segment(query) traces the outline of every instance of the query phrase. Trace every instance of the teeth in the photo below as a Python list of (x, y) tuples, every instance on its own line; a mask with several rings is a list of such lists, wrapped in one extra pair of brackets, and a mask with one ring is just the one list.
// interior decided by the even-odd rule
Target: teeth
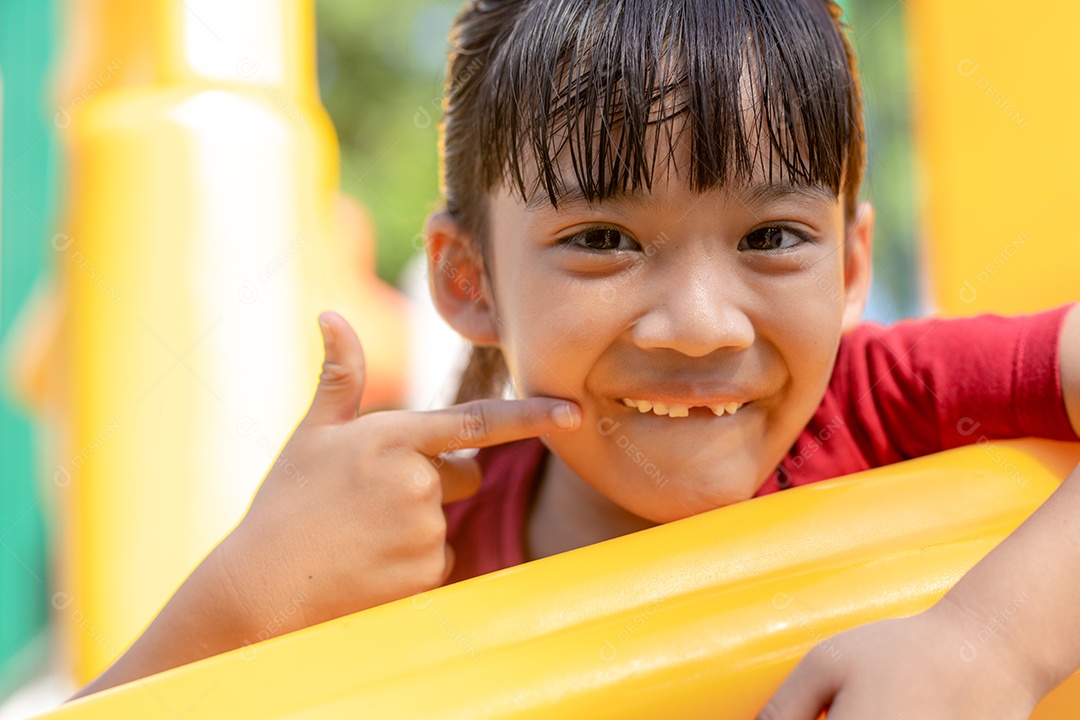
[(730, 403), (719, 404), (709, 407), (717, 417), (727, 414), (732, 416), (736, 411), (742, 407), (742, 404), (735, 402), (728, 402)]
[[(636, 408), (641, 414), (652, 412), (656, 415), (675, 417), (688, 417), (690, 406), (679, 404), (668, 405), (658, 402), (654, 404), (648, 401), (637, 401), (627, 398), (623, 398), (621, 403), (630, 408)], [(730, 402), (708, 407), (716, 416), (733, 415), (743, 404), (736, 402)]]

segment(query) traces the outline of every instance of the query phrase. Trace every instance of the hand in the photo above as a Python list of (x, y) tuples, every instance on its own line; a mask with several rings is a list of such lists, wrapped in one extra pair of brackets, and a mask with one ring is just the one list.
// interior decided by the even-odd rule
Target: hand
[(580, 423), (580, 411), (571, 403), (551, 399), (483, 400), (429, 412), (387, 411), (357, 416), (366, 377), (361, 343), (343, 318), (328, 311), (319, 317), (324, 339), (325, 360), (314, 400), (257, 492), (245, 517), (219, 547), (245, 618), (250, 618), (254, 642), (440, 586), (453, 568), (454, 554), (446, 542), (446, 522), (441, 504), (472, 496), (480, 485), (479, 463), (470, 458), (442, 456), (452, 450), (489, 446), (550, 433), (565, 432)]
[(945, 599), (929, 610), (909, 618), (884, 620), (844, 632), (829, 640), (828, 649), (818, 645), (799, 663), (758, 716), (758, 720), (814, 720), (826, 708), (828, 720), (850, 720), (918, 718), (922, 720), (1027, 720), (1043, 693), (1031, 690), (1036, 683), (1020, 654), (1011, 651), (1004, 628), (990, 632), (990, 626)]

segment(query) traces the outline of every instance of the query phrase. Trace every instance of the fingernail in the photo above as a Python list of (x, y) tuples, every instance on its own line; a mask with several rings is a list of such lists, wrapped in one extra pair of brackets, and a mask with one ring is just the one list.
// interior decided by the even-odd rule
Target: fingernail
[(570, 429), (576, 427), (580, 419), (579, 413), (575, 406), (568, 403), (562, 403), (551, 410), (551, 417), (557, 426), (564, 429)]
[(330, 329), (330, 325), (325, 319), (325, 314), (321, 314), (318, 319), (319, 327), (324, 343), (328, 345), (332, 338)]

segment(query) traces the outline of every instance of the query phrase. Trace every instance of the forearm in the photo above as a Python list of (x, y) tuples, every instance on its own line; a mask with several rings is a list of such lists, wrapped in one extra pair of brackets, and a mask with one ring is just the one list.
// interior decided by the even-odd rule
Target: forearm
[(1039, 509), (960, 580), (944, 598), (943, 605), (952, 604), (977, 620), (978, 637), (970, 639), (976, 643), (978, 652), (1001, 652), (1003, 659), (1019, 658), (1018, 671), (1027, 675), (1024, 679), (1036, 692), (1045, 694), (1080, 667), (1080, 526), (1080, 470), (1078, 466)]
[(237, 648), (244, 644), (246, 628), (223, 566), (219, 546), (196, 568), (131, 647), (105, 671), (71, 697), (68, 701)]

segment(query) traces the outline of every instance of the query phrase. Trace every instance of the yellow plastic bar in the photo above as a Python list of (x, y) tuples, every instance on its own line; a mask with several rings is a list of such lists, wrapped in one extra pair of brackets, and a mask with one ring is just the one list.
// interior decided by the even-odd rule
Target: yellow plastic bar
[(925, 211), (923, 250), (930, 277), (930, 296), (935, 308), (950, 316), (990, 311), (1007, 313), (1032, 312), (1080, 299), (1076, 271), (1080, 264), (1080, 243), (1062, 238), (1075, 223), (1075, 208), (1080, 198), (1080, 140), (1075, 119), (1080, 113), (1080, 95), (1072, 91), (1080, 66), (1076, 51), (1076, 30), (1080, 25), (1080, 4), (1067, 0), (1043, 3), (1026, 10), (1006, 0), (987, 3), (974, 0), (911, 0), (905, 4), (915, 91), (913, 105)]
[[(43, 716), (55, 720), (89, 718), (268, 718), (298, 720), (350, 717), (482, 720), (500, 718), (721, 718), (750, 720), (806, 650), (843, 630), (881, 618), (909, 615), (929, 606), (1038, 506), (1080, 459), (1080, 445), (1033, 440), (975, 446), (761, 498), (426, 593), (247, 647), (92, 696)], [(1074, 677), (1039, 706), (1037, 720), (1073, 718), (1080, 703), (1080, 678)], [(957, 663), (980, 651), (979, 635), (957, 649)], [(302, 598), (280, 612), (298, 612)]]
[[(56, 460), (47, 479), (59, 506), (59, 569), (52, 601), (79, 682), (87, 682), (115, 659), (148, 622), (192, 567), (242, 515), (256, 487), (309, 403), (322, 356), (315, 316), (328, 306), (342, 312), (367, 341), (372, 396), (402, 377), (404, 348), (403, 309), (360, 267), (361, 251), (340, 233), (341, 206), (338, 202), (338, 147), (316, 88), (313, 0), (71, 0), (66, 17), (70, 38), (55, 88), (56, 120), (67, 153), (66, 202), (52, 245), (65, 307), (58, 338), (48, 354), (63, 367), (49, 376), (61, 420)], [(375, 318), (384, 332), (376, 334), (365, 332)]]

